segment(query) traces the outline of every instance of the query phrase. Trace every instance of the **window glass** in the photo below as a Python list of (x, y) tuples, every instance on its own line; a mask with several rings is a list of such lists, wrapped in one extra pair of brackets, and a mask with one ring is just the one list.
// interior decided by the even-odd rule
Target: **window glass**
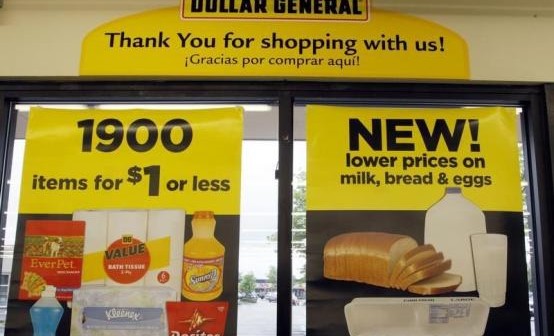
[[(306, 229), (306, 209), (301, 206), (305, 205), (306, 185), (306, 141), (305, 132), (306, 109), (305, 105), (295, 105), (294, 110), (295, 121), (294, 125), (295, 135), (294, 158), (293, 205), (293, 230)], [(523, 204), (524, 244), (526, 257), (529, 291), (529, 297), (530, 321), (532, 335), (535, 335), (534, 306), (534, 296), (535, 288), (533, 276), (534, 272), (534, 258), (532, 248), (533, 245), (532, 240), (533, 235), (532, 228), (530, 224), (530, 213), (527, 206), (529, 201), (527, 168), (528, 164), (525, 160), (523, 140), (521, 136), (521, 108), (517, 108), (518, 120), (517, 130), (520, 165), (521, 189)], [(296, 270), (301, 270), (305, 272), (306, 260), (306, 238), (309, 242), (310, 236), (306, 237), (305, 231), (301, 236), (297, 231), (293, 236), (293, 255), (302, 257), (293, 259), (293, 268)], [(322, 297), (310, 293), (310, 286), (307, 287), (308, 299), (319, 301)], [(311, 313), (312, 319), (320, 319), (324, 317), (312, 311)], [(294, 279), (295, 280), (302, 280), (304, 288), (306, 287), (306, 278)], [(303, 239), (304, 245), (300, 244), (294, 237)], [(347, 102), (338, 104), (326, 104), (337, 106), (337, 105), (348, 106)], [(295, 282), (293, 287), (297, 288), (301, 286), (300, 282)], [(321, 289), (321, 284), (319, 283), (312, 288)], [(318, 101), (317, 105), (327, 105)], [(333, 132), (329, 132), (325, 134), (330, 134)], [(328, 196), (332, 199), (332, 195)], [(304, 310), (304, 318), (306, 313)]]
[[(277, 227), (277, 190), (278, 182), (275, 178), (275, 171), (278, 162), (277, 121), (277, 106), (263, 104), (244, 104), (244, 137), (242, 146), (241, 201), (239, 263), (239, 287), (237, 329), (239, 335), (276, 335), (276, 301), (265, 298), (266, 294), (276, 291), (277, 245), (275, 238)], [(21, 104), (15, 106), (17, 113), (16, 137), (14, 144), (9, 180), (9, 194), (6, 218), (5, 238), (2, 244), (2, 281), (0, 285), (0, 322), (2, 335), (5, 320), (9, 280), (11, 275), (15, 240), (17, 225), (17, 219), (25, 144), (25, 132), (27, 124), (27, 118), (31, 105)], [(204, 109), (237, 105), (207, 104), (126, 104), (48, 104), (32, 105), (48, 108), (84, 109), (91, 107), (107, 110), (129, 109), (136, 108), (161, 110), (184, 109)]]
[[(259, 104), (251, 105), (245, 104), (243, 151), (242, 158), (241, 222), (239, 255), (238, 308), (237, 330), (239, 335), (276, 335), (276, 320), (277, 228), (278, 182), (274, 175), (278, 165), (278, 143), (277, 139), (278, 115), (277, 107), (273, 105)], [(294, 116), (293, 202), (292, 265), (293, 270), (292, 287), (292, 335), (306, 335), (306, 241), (310, 238), (306, 236), (306, 168), (305, 105), (294, 105)], [(5, 318), (8, 288), (14, 251), (15, 233), (17, 229), (17, 216), (25, 140), (26, 119), (29, 105), (17, 105), (18, 119), (9, 179), (9, 194), (6, 218), (5, 237), (2, 243), (2, 271), (0, 285), (0, 323)], [(531, 328), (534, 329), (533, 299), (534, 295), (534, 264), (532, 232), (528, 207), (528, 182), (523, 146), (520, 138), (520, 148), (521, 188), (524, 202), (523, 213), (524, 217), (529, 289), (529, 303), (531, 311)], [(183, 109), (182, 105), (176, 106), (171, 104), (153, 105), (123, 105), (119, 104), (101, 105), (66, 105), (40, 105), (46, 107), (67, 107), (73, 109), (91, 106), (107, 109), (130, 108)], [(222, 104), (206, 104), (203, 108), (216, 107)]]

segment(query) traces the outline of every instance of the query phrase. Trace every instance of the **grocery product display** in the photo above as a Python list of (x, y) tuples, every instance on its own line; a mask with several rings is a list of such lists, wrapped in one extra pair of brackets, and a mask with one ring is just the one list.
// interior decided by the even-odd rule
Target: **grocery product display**
[(517, 112), (509, 107), (451, 108), (307, 105), (306, 250), (307, 335), (370, 335), (530, 335), (524, 221), (521, 194), (520, 152), (518, 148)]
[[(196, 303), (217, 301), (226, 303), (223, 334), (236, 334), (238, 295), (238, 258), (240, 226), (241, 155), (243, 107), (235, 106), (209, 109), (150, 110), (129, 108), (122, 111), (108, 111), (90, 107), (85, 113), (66, 109), (32, 106), (26, 125), (26, 136), (12, 271), (5, 328), (7, 334), (14, 332), (19, 335), (32, 334), (31, 307), (41, 296), (47, 286), (56, 286), (55, 295), (63, 311), (58, 327), (57, 334), (90, 335), (120, 335), (125, 334), (168, 335), (166, 302), (186, 302), (196, 316), (207, 316)], [(195, 214), (211, 214), (211, 241), (206, 244)], [(199, 297), (183, 297), (183, 265), (201, 265), (187, 275), (188, 285)], [(192, 258), (185, 256), (185, 243), (191, 239)], [(210, 323), (198, 327), (195, 333), (203, 333)], [(195, 241), (201, 240), (200, 249), (195, 248)]]
[[(35, 335), (40, 336), (54, 335), (59, 322), (66, 308), (59, 303), (56, 296), (67, 301), (72, 335), (125, 335), (130, 332), (137, 335), (168, 335), (170, 322), (174, 330), (181, 329), (181, 321), (175, 322), (176, 314), (187, 317), (191, 329), (198, 333), (211, 330), (224, 335), (229, 301), (212, 301), (221, 295), (223, 288), (223, 265), (225, 249), (215, 236), (216, 219), (213, 211), (196, 211), (191, 218), (192, 236), (185, 244), (185, 211), (180, 209), (92, 209), (75, 211), (71, 220), (62, 221), (46, 220), (32, 220), (27, 222), (25, 241), (26, 258), (31, 258), (24, 263), (20, 292), (24, 299), (37, 300), (29, 310)], [(168, 316), (166, 307), (171, 307), (172, 316)], [(217, 319), (217, 323), (203, 324), (213, 319)], [(183, 303), (181, 295), (188, 301)]]

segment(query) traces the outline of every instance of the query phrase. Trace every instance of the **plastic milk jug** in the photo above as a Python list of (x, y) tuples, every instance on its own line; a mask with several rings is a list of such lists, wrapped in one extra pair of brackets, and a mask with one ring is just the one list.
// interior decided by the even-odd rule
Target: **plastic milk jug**
[(222, 293), (223, 287), (223, 272), (225, 248), (214, 236), (216, 222), (212, 211), (199, 211), (194, 213), (192, 221), (192, 237), (184, 244), (183, 277), (182, 293), (185, 298), (194, 301), (209, 301), (215, 299)]
[(463, 196), (460, 188), (456, 187), (447, 187), (444, 196), (427, 210), (425, 218), (425, 244), (432, 244), (437, 250), (442, 252), (446, 259), (451, 259), (452, 263), (452, 267), (448, 272), (462, 276), (462, 282), (456, 291), (461, 292), (476, 291), (475, 276), (470, 237), (470, 235), (477, 233), (486, 233), (486, 223), (484, 214), (475, 204)]
[(54, 286), (46, 286), (46, 288), (42, 293), (41, 298), (31, 307), (30, 312), (33, 329), (33, 336), (55, 336), (57, 328), (64, 311), (61, 305), (55, 297), (56, 289)]

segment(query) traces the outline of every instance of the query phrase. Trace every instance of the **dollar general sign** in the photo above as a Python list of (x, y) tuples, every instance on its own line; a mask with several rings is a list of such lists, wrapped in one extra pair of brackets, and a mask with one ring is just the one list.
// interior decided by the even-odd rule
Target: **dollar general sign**
[(358, 21), (367, 21), (369, 18), (369, 0), (182, 0), (181, 5), (181, 19), (250, 19), (293, 20)]

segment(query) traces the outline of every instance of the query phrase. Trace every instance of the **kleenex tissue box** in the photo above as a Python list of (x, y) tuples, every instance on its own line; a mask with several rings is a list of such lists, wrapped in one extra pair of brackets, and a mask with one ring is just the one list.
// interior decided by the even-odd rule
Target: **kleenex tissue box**
[(146, 286), (136, 287), (101, 287), (84, 287), (74, 292), (71, 319), (71, 335), (78, 336), (127, 336), (131, 334), (141, 336), (168, 336), (166, 302), (177, 300), (177, 293), (169, 287), (150, 287)]

